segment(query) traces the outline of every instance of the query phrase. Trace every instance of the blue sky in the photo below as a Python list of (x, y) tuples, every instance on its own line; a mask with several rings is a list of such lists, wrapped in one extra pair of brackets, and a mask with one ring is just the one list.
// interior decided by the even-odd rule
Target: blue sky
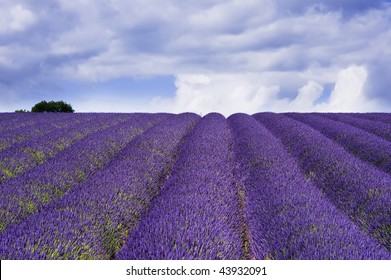
[(78, 112), (179, 112), (190, 111), (203, 114), (214, 111), (227, 115), (237, 112), (253, 113), (260, 111), (331, 111), (362, 112), (375, 111), (390, 112), (391, 104), (391, 47), (391, 1), (335, 0), (326, 1), (294, 0), (277, 1), (265, 0), (205, 0), (191, 1), (169, 0), (165, 1), (145, 0), (122, 1), (118, 0), (62, 0), (44, 1), (0, 0), (0, 112), (28, 109), (41, 100), (63, 100), (71, 104)]

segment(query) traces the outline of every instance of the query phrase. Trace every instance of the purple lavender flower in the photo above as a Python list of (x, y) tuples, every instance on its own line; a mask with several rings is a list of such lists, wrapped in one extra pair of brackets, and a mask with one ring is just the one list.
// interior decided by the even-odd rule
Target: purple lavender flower
[(105, 168), (96, 173), (83, 183), (74, 187), (72, 191), (50, 204), (41, 212), (30, 216), (23, 222), (10, 228), (0, 235), (0, 257), (8, 259), (107, 259), (112, 258), (128, 235), (137, 224), (140, 216), (149, 206), (152, 200), (160, 191), (162, 185), (175, 159), (178, 148), (184, 137), (193, 127), (200, 117), (194, 114), (183, 114), (176, 116), (172, 116), (138, 136), (130, 143), (125, 146)]
[(371, 165), (353, 156), (342, 147), (316, 130), (302, 123), (282, 115), (266, 113), (253, 116), (269, 129), (284, 145), (288, 151), (298, 162), (305, 177), (316, 185), (319, 189), (340, 211), (345, 212), (356, 225), (369, 234), (387, 249), (391, 251), (391, 233), (389, 229), (391, 225), (391, 176)]
[(356, 114), (284, 114), (262, 113), (254, 115), (234, 114), (226, 120), (222, 115), (213, 113), (201, 118), (194, 114), (6, 114), (0, 114), (0, 259), (391, 259), (391, 175), (386, 167), (390, 159), (389, 133), (391, 114), (376, 113)]
[(391, 259), (391, 254), (383, 248), (352, 222), (346, 214), (339, 211), (311, 181), (309, 177), (304, 175), (296, 161), (285, 149), (284, 145), (263, 126), (248, 115), (240, 114), (235, 114), (228, 119), (234, 133), (236, 157), (240, 165), (239, 173), (243, 175), (242, 186), (245, 214), (249, 230), (247, 236), (250, 253), (260, 259)]
[(125, 121), (129, 117), (125, 114), (118, 115), (114, 114), (110, 114), (103, 118), (99, 118), (96, 120), (93, 118), (85, 122), (72, 123), (71, 121), (66, 127), (55, 129), (48, 133), (35, 137), (34, 137), (27, 141), (23, 141), (0, 152), (0, 169), (4, 172), (11, 178), (15, 177), (27, 171), (35, 166), (42, 164), (48, 159), (53, 157), (92, 133), (95, 133)]
[(332, 120), (343, 122), (359, 128), (376, 135), (388, 141), (391, 141), (391, 123), (386, 123), (379, 120), (370, 120), (363, 118), (358, 117), (356, 113), (346, 114), (348, 113), (319, 113), (319, 115), (329, 118), (334, 119)]
[(349, 152), (355, 156), (376, 166), (381, 170), (390, 173), (391, 171), (391, 142), (385, 140), (375, 135), (345, 123), (329, 119), (317, 114), (290, 113), (285, 115), (291, 118), (295, 119), (304, 123), (319, 131), (326, 136), (344, 147)]
[(125, 246), (117, 255), (117, 259), (240, 259), (244, 254), (241, 235), (241, 217), (239, 209), (239, 198), (234, 181), (233, 171), (234, 165), (232, 149), (232, 137), (225, 118), (218, 114), (209, 114), (202, 119), (183, 143), (178, 159), (173, 168), (170, 177), (162, 188), (162, 194), (156, 198), (147, 214), (141, 218), (138, 228), (131, 234)]
[(70, 190), (76, 185), (84, 181), (92, 174), (98, 170), (104, 168), (115, 155), (119, 151), (123, 148), (137, 135), (144, 132), (148, 128), (166, 118), (165, 115), (151, 116), (147, 114), (134, 114), (127, 117), (127, 121), (109, 127), (96, 133), (91, 134), (46, 162), (33, 168), (28, 172), (16, 177), (3, 182), (0, 186), (3, 190), (0, 193), (0, 203), (2, 211), (0, 213), (0, 232), (11, 224), (17, 223), (26, 216), (30, 215), (40, 210), (52, 200), (62, 196)]

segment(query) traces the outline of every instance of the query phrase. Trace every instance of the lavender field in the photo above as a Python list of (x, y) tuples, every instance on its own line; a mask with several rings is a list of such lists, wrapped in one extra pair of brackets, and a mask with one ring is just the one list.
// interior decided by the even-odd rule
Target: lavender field
[(391, 259), (391, 114), (381, 113), (283, 113), (234, 114), (227, 118), (217, 113), (211, 113), (203, 117), (192, 113), (174, 114), (108, 114), (88, 113), (80, 114), (30, 113), (26, 114), (2, 113), (0, 117), (0, 259), (273, 259), (282, 260), (305, 259)]

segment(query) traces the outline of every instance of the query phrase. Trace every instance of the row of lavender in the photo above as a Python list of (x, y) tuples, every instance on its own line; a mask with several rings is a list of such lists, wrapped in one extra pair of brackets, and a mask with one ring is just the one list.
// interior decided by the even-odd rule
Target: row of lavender
[[(103, 168), (114, 156), (119, 151), (137, 135), (144, 132), (146, 129), (168, 117), (167, 115), (133, 114), (126, 116), (127, 121), (117, 124), (115, 123), (103, 130), (90, 134), (62, 151), (52, 158), (31, 168), (28, 172), (1, 182), (0, 187), (2, 191), (0, 193), (0, 232), (5, 230), (9, 225), (17, 223), (26, 216), (37, 212), (52, 200), (62, 196), (76, 185), (86, 180), (90, 175)], [(106, 122), (112, 117), (110, 116), (105, 116)]]
[[(255, 116), (261, 123), (246, 115), (234, 115), (229, 118), (236, 136), (237, 156), (241, 164), (245, 197), (246, 216), (249, 224), (250, 248), (257, 259), (373, 259), (390, 258), (390, 254), (351, 221), (347, 215), (325, 198), (318, 186), (306, 178), (302, 172), (296, 158), (291, 156), (284, 146), (262, 123), (267, 123), (261, 116)], [(270, 125), (277, 129), (279, 123), (270, 114)], [(284, 131), (279, 130), (280, 135)]]
[[(62, 120), (62, 124), (56, 126), (56, 121), (52, 122), (49, 116), (45, 126), (45, 130), (32, 129), (35, 131), (39, 131), (38, 135), (31, 137), (27, 137), (23, 140), (17, 143), (12, 145), (0, 152), (0, 182), (6, 179), (15, 177), (40, 164), (44, 163), (47, 159), (55, 157), (58, 153), (71, 146), (92, 133), (101, 131), (112, 126), (125, 121), (128, 117), (126, 114), (114, 115), (108, 115), (103, 118), (98, 118), (93, 114), (81, 115), (79, 119), (75, 121), (75, 118), (69, 118), (67, 113)], [(51, 130), (48, 123), (52, 123), (54, 127)], [(28, 135), (30, 131), (27, 131), (25, 135)]]
[[(346, 213), (352, 221), (364, 231), (368, 233), (386, 248), (391, 251), (391, 176), (385, 172), (349, 153), (344, 147), (323, 135), (320, 131), (325, 132), (321, 127), (319, 131), (303, 123), (277, 114), (265, 113), (255, 115), (256, 119), (266, 126), (284, 145), (289, 152), (297, 161), (308, 180), (314, 183), (339, 210)], [(346, 129), (345, 133), (349, 136), (350, 130)]]
[[(265, 113), (253, 115), (237, 114), (226, 119), (220, 114), (209, 114), (202, 119), (194, 114), (167, 115), (139, 114), (119, 115), (113, 120), (75, 141), (61, 151), (1, 184), (0, 259), (305, 259), (391, 259), (391, 210), (389, 162), (389, 141), (387, 132), (391, 125), (389, 114), (279, 114)], [(27, 134), (26, 143), (44, 135)], [(26, 127), (35, 125), (26, 121)]]
[(194, 114), (186, 114), (168, 118), (136, 137), (119, 152), (115, 156), (103, 169), (88, 178), (85, 182), (76, 185), (67, 194), (47, 205), (42, 211), (30, 216), (22, 222), (11, 227), (0, 236), (0, 255), (5, 258), (18, 259), (110, 259), (118, 250), (130, 231), (137, 225), (139, 217), (148, 208), (151, 201), (160, 191), (161, 186), (166, 177), (175, 158), (176, 152), (183, 138), (200, 118)]
[(2, 121), (0, 121), (0, 151), (8, 148), (15, 144), (49, 132), (54, 129), (59, 128), (64, 128), (73, 123), (84, 121), (88, 121), (94, 115), (88, 114), (81, 116), (83, 117), (72, 114), (53, 114), (48, 117), (44, 118), (38, 114), (32, 114), (30, 119), (15, 117), (9, 120), (2, 115)]
[(126, 244), (116, 257), (120, 259), (240, 259), (244, 254), (241, 235), (241, 223), (240, 206), (237, 193), (237, 188), (233, 185), (234, 179), (233, 169), (234, 165), (234, 155), (232, 150), (233, 140), (227, 123), (224, 117), (218, 114), (209, 114), (202, 119), (183, 144), (178, 159), (175, 163), (170, 178), (163, 184), (161, 195), (157, 197), (147, 214), (141, 220), (139, 226), (130, 236)]

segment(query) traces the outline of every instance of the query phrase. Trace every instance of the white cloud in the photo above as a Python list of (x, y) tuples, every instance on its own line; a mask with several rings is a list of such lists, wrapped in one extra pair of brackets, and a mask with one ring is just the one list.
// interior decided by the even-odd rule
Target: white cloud
[(205, 33), (211, 33), (228, 34), (242, 32), (243, 30), (264, 24), (273, 20), (277, 12), (273, 1), (267, 0), (232, 0), (230, 1), (224, 1), (211, 6), (197, 12), (192, 13), (188, 19), (187, 23), (192, 30), (197, 30)]
[(19, 4), (12, 7), (8, 7), (3, 10), (0, 10), (0, 33), (7, 33), (23, 31), (34, 24), (37, 20), (36, 17), (32, 11), (22, 5)]
[(42, 58), (42, 53), (38, 52), (35, 52), (29, 48), (25, 46), (13, 45), (7, 45), (9, 46), (0, 47), (0, 65), (8, 69), (21, 69), (29, 66), (35, 62), (38, 61)]
[(323, 103), (316, 106), (317, 111), (346, 112), (360, 112), (377, 111), (382, 108), (378, 100), (374, 99), (369, 99), (366, 95), (364, 89), (368, 76), (367, 71), (364, 66), (357, 66), (353, 65), (343, 70), (339, 73), (333, 90), (327, 103)]
[(219, 112), (225, 115), (229, 115), (236, 112), (257, 112), (261, 108), (265, 106), (268, 101), (272, 100), (279, 90), (277, 86), (264, 86), (261, 81), (257, 79), (257, 75), (252, 73), (246, 74), (212, 74), (208, 75), (202, 74), (182, 74), (177, 76), (176, 83), (177, 90), (175, 98), (156, 98), (149, 104), (154, 111), (164, 110), (175, 113), (184, 112), (193, 112), (204, 115), (210, 112)]
[[(65, 0), (32, 2), (25, 0), (3, 0), (0, 4), (0, 82), (10, 87), (11, 92), (33, 92), (29, 89), (47, 80), (49, 84), (64, 79), (91, 82), (113, 80), (123, 77), (177, 75), (177, 91), (174, 99), (156, 97), (151, 104), (150, 110), (165, 108), (170, 111), (194, 110), (199, 111), (221, 110), (225, 113), (240, 111), (253, 113), (260, 110), (291, 111), (326, 110), (385, 110), (381, 104), (391, 104), (391, 96), (385, 91), (389, 86), (389, 76), (391, 29), (391, 5), (381, 0), (318, 1), (302, 0), (277, 1), (267, 0), (240, 0), (190, 1), (168, 0), (163, 3), (153, 0), (141, 0), (127, 1), (117, 0), (101, 1), (87, 0), (69, 1)], [(335, 83), (330, 99), (326, 103), (323, 90)]]
[(297, 89), (297, 94), (291, 99), (279, 96), (280, 89), (278, 83), (266, 86), (262, 77), (262, 73), (230, 74), (193, 74), (178, 75), (176, 81), (177, 90), (175, 98), (155, 98), (150, 105), (155, 112), (158, 108), (175, 113), (189, 111), (204, 115), (210, 112), (219, 112), (227, 116), (236, 112), (242, 112), (252, 114), (261, 111), (290, 112), (356, 112), (375, 111), (381, 108), (378, 100), (370, 99), (365, 95), (364, 88), (367, 78), (367, 72), (364, 66), (353, 65), (341, 70), (334, 76), (334, 88), (328, 98), (322, 102), (318, 101), (324, 93), (324, 86), (319, 82), (309, 79), (304, 85)]
[[(95, 55), (67, 65), (67, 73), (93, 80), (105, 80), (116, 76), (159, 75), (185, 73), (219, 73), (223, 74), (248, 72), (273, 71), (277, 72), (296, 71), (304, 72), (319, 67), (324, 69), (335, 68), (341, 69), (353, 64), (364, 64), (378, 56), (383, 50), (377, 46), (383, 43), (389, 35), (391, 8), (386, 6), (383, 10), (371, 10), (345, 20), (340, 10), (316, 9), (309, 6), (303, 13), (283, 14), (278, 10), (279, 6), (272, 1), (256, 1), (252, 0), (240, 1), (218, 1), (213, 5), (191, 3), (187, 7), (175, 1), (170, 1), (163, 7), (155, 5), (153, 1), (135, 1), (132, 5), (115, 0), (100, 6), (94, 1), (83, 1), (85, 9), (73, 4), (64, 4), (66, 9), (78, 14), (82, 23), (77, 29), (69, 30), (64, 34), (60, 34), (52, 44), (54, 52), (97, 51)], [(110, 15), (111, 21), (104, 17)], [(368, 43), (377, 40), (377, 44)]]
[(18, 31), (22, 31), (26, 29), (28, 27), (35, 23), (36, 19), (33, 13), (29, 10), (20, 5), (16, 5), (10, 10), (11, 20), (9, 25), (11, 29), (11, 30)]
[(286, 99), (277, 101), (277, 107), (272, 107), (273, 110), (278, 111), (287, 111), (306, 112), (310, 111), (325, 112), (357, 112), (382, 111), (386, 109), (382, 106), (380, 101), (376, 98), (370, 98), (365, 90), (368, 75), (367, 69), (363, 66), (352, 65), (344, 69), (341, 69), (337, 74), (334, 81), (334, 87), (326, 101), (319, 103), (318, 100), (324, 94), (324, 89), (322, 85), (314, 81), (309, 81), (306, 85), (299, 89), (298, 95), (291, 101), (287, 101)]
[(244, 109), (249, 112), (256, 112), (265, 105), (267, 101), (271, 99), (278, 91), (278, 86), (267, 87), (257, 80), (256, 75), (250, 74), (231, 75), (221, 74), (216, 75), (178, 75), (176, 83), (177, 89), (174, 107), (174, 111), (179, 112), (188, 111), (204, 113), (213, 111), (217, 111), (227, 115)]
[(316, 111), (316, 103), (318, 99), (322, 96), (324, 89), (322, 85), (314, 81), (310, 80), (302, 87), (298, 89), (298, 94), (293, 100), (285, 99), (274, 100), (272, 104), (270, 110), (277, 111), (305, 112), (312, 111)]

